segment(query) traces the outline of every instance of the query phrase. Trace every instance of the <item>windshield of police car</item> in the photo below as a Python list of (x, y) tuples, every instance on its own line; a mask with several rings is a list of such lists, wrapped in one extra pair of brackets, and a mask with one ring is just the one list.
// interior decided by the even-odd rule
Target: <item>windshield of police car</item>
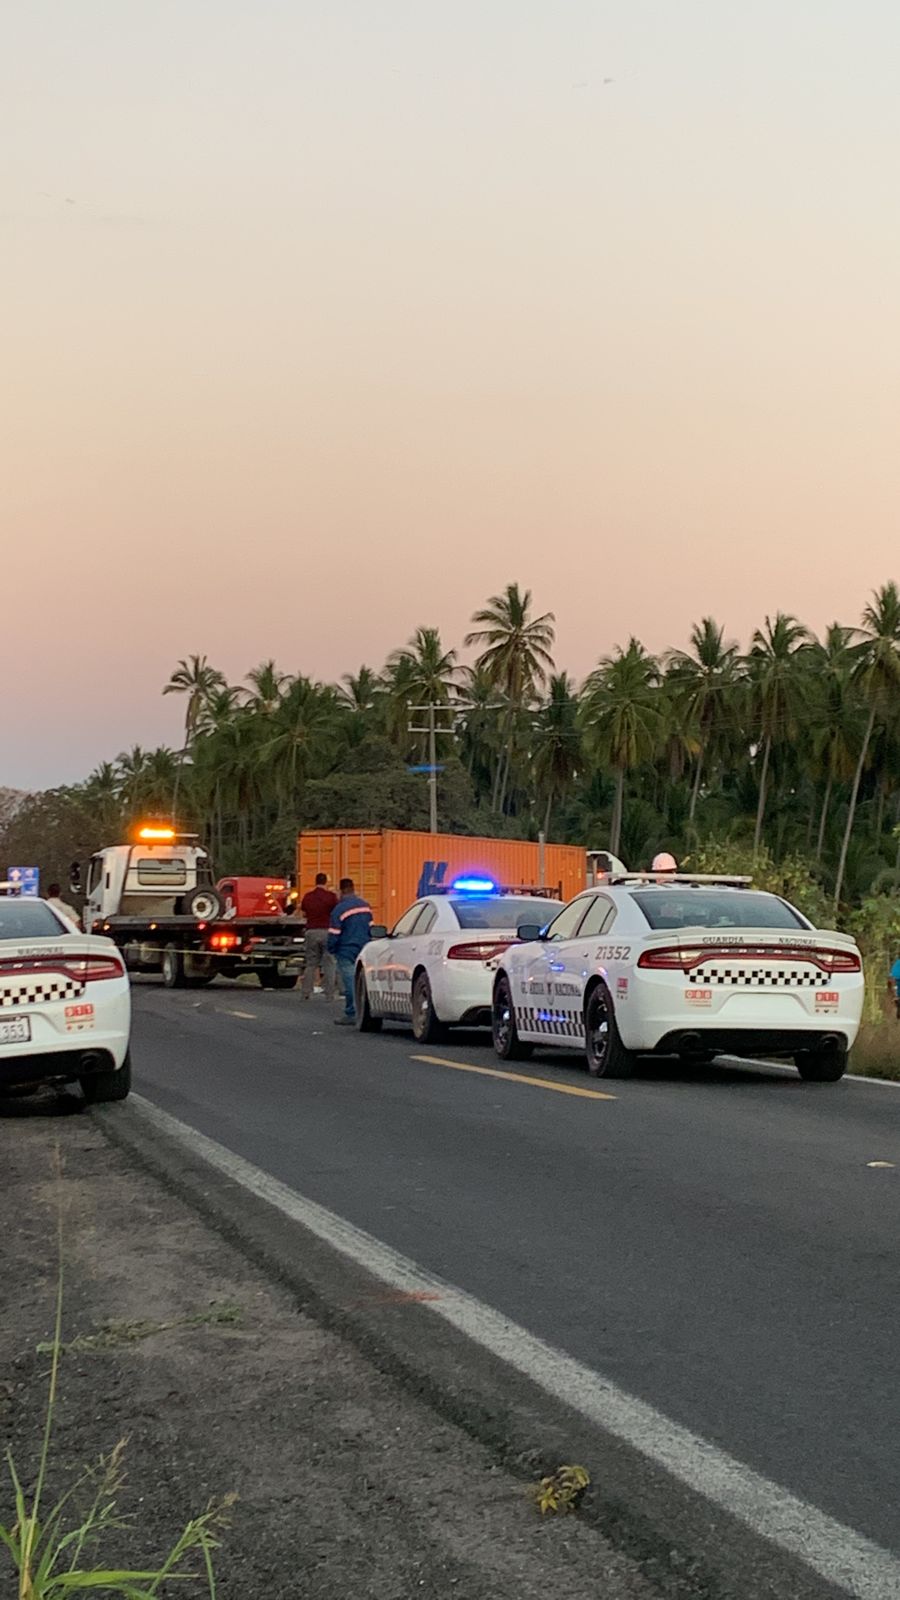
[(41, 901), (14, 897), (8, 898), (0, 898), (0, 940), (26, 940), (46, 938), (59, 938), (61, 934), (71, 934), (71, 929), (64, 926), (49, 907)]
[(514, 896), (471, 898), (460, 896), (452, 899), (451, 903), (461, 929), (513, 930), (524, 924), (536, 925), (542, 928), (562, 909), (562, 903), (557, 900), (525, 898)]
[(635, 891), (632, 897), (653, 930), (702, 927), (714, 930), (766, 929), (795, 931), (809, 928), (810, 924), (786, 902), (771, 894), (739, 889), (673, 888)]

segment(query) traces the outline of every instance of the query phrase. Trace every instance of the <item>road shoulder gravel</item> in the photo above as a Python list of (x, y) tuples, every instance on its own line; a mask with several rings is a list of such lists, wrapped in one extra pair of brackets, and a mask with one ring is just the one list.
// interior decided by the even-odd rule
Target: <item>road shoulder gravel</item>
[[(8, 1101), (0, 1118), (0, 1159), (8, 1224), (0, 1246), (5, 1305), (0, 1330), (0, 1432), (25, 1477), (34, 1471), (46, 1396), (48, 1360), (37, 1348), (51, 1333), (56, 1282), (55, 1210), (63, 1205), (65, 1252), (65, 1341), (53, 1451), (52, 1488), (126, 1436), (128, 1479), (122, 1508), (135, 1519), (116, 1554), (137, 1565), (164, 1552), (190, 1515), (232, 1491), (239, 1497), (218, 1563), (221, 1600), (307, 1596), (344, 1600), (349, 1592), (391, 1600), (418, 1594), (474, 1600), (539, 1600), (554, 1592), (573, 1600), (650, 1600), (661, 1591), (633, 1560), (582, 1517), (540, 1519), (527, 1496), (525, 1478), (537, 1472), (538, 1458), (511, 1471), (485, 1443), (458, 1426), (339, 1332), (300, 1307), (295, 1286), (227, 1239), (173, 1186), (135, 1160), (123, 1139), (136, 1134), (125, 1107), (104, 1122), (78, 1112), (76, 1100)], [(0, 1521), (8, 1519), (8, 1491), (0, 1501)], [(406, 1313), (395, 1305), (381, 1313), (395, 1318)]]

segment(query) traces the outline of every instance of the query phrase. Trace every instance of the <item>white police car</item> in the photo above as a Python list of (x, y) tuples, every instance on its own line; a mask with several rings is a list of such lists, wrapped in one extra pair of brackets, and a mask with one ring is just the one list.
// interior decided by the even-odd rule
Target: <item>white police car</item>
[(751, 889), (748, 879), (649, 874), (614, 874), (602, 888), (576, 896), (544, 931), (519, 929), (535, 941), (511, 945), (500, 958), (493, 988), (492, 1023), (495, 1052), (505, 1060), (525, 1057), (537, 1044), (584, 1052), (592, 1075), (621, 1078), (630, 1074), (636, 1054), (651, 1052), (707, 1061), (718, 1055), (792, 1057), (802, 1077), (819, 1082), (841, 1078), (861, 1020), (864, 986), (861, 958), (854, 940), (843, 933), (818, 931), (797, 909), (776, 895)]
[(80, 933), (43, 900), (0, 894), (0, 1095), (7, 1089), (48, 1082), (79, 1082), (85, 1098), (91, 1103), (124, 1099), (130, 1091), (131, 1076), (129, 1049), (131, 1010), (129, 979), (117, 948), (108, 938)]
[(357, 1027), (365, 1032), (379, 1030), (384, 1019), (410, 1023), (417, 1042), (437, 1041), (449, 1025), (490, 1026), (492, 981), (498, 957), (518, 938), (519, 924), (542, 927), (562, 909), (562, 903), (535, 890), (501, 890), (488, 878), (468, 877), (457, 879), (448, 891), (423, 897), (407, 910), (390, 933), (375, 927), (372, 940), (362, 950), (356, 967), (355, 992)]

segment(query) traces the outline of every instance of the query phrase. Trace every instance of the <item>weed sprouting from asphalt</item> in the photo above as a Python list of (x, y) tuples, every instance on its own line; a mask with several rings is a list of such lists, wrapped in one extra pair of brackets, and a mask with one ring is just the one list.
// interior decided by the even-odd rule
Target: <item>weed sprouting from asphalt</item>
[[(85, 1468), (49, 1511), (42, 1515), (61, 1360), (64, 1275), (63, 1164), (58, 1140), (54, 1154), (57, 1196), (56, 1238), (57, 1252), (57, 1285), (53, 1340), (46, 1348), (51, 1356), (47, 1403), (37, 1475), (30, 1494), (24, 1489), (10, 1452), (6, 1454), (15, 1513), (13, 1521), (0, 1523), (0, 1545), (7, 1551), (17, 1576), (17, 1600), (69, 1600), (73, 1596), (119, 1595), (124, 1600), (156, 1600), (164, 1587), (177, 1580), (202, 1582), (211, 1600), (216, 1596), (213, 1560), (235, 1496), (226, 1497), (189, 1521), (161, 1564), (143, 1570), (83, 1564), (89, 1560), (99, 1562), (99, 1549), (106, 1535), (129, 1528), (132, 1520), (119, 1514), (118, 1503), (124, 1480), (124, 1440), (92, 1467)], [(213, 1320), (234, 1321), (234, 1315), (211, 1317), (208, 1312), (192, 1319), (178, 1319), (177, 1325)], [(232, 1313), (235, 1308), (212, 1308)], [(131, 1337), (146, 1337), (145, 1331)]]

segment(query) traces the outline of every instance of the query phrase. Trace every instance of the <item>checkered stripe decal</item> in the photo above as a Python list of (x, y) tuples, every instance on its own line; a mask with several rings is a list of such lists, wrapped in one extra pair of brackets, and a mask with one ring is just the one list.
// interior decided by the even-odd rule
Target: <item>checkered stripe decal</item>
[(0, 987), (0, 1009), (18, 1006), (74, 1000), (80, 998), (84, 993), (84, 985), (72, 980), (58, 977), (6, 985)]
[(412, 1002), (411, 995), (404, 995), (389, 989), (371, 991), (370, 1002), (376, 1009), (377, 1014), (387, 1015), (393, 1017), (412, 1017)]
[(697, 969), (691, 973), (691, 981), (708, 986), (739, 986), (817, 988), (825, 981), (822, 974), (791, 968), (760, 967), (756, 968), (740, 967), (722, 969), (715, 967), (709, 970)]
[(582, 1019), (574, 1014), (570, 1016), (558, 1013), (551, 1017), (547, 1017), (546, 1010), (533, 1007), (516, 1008), (516, 1023), (518, 1028), (526, 1032), (584, 1040), (584, 1027)]

